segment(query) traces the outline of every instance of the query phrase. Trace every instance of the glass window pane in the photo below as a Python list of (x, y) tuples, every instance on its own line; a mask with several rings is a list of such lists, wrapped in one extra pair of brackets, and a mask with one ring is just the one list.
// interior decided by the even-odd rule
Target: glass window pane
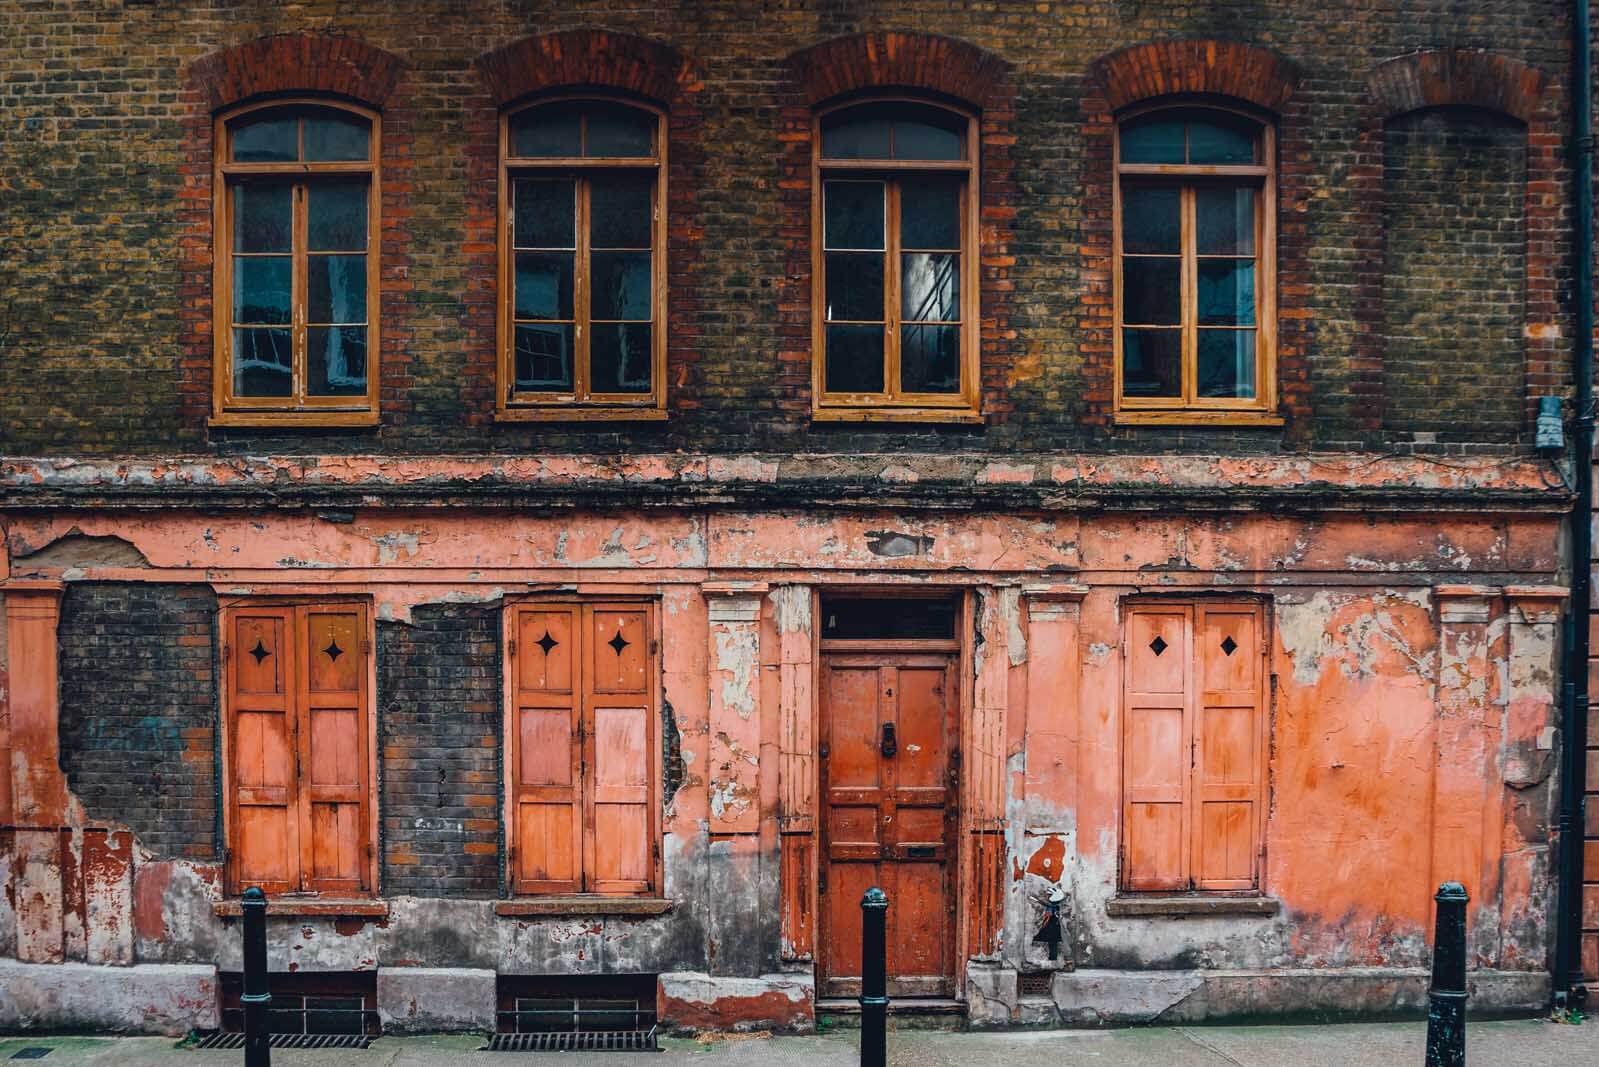
[(652, 318), (651, 253), (596, 253), (592, 255), (591, 317), (595, 320), (619, 320), (648, 321)]
[(569, 320), (573, 318), (573, 289), (574, 253), (520, 253), (515, 255), (515, 289), (514, 314), (516, 319), (554, 319)]
[(958, 160), (964, 157), (964, 121), (951, 116), (950, 124), (897, 119), (893, 124), (893, 158), (909, 160)]
[(360, 324), (367, 322), (367, 292), (366, 255), (314, 255), (307, 259), (307, 321), (311, 323), (342, 324)]
[(1202, 325), (1255, 325), (1255, 273), (1253, 260), (1217, 259), (1199, 259), (1198, 264), (1198, 322)]
[(609, 323), (593, 327), (590, 349), (590, 391), (597, 393), (649, 393), (651, 386), (651, 323)]
[(1189, 124), (1189, 149), (1188, 162), (1196, 164), (1224, 165), (1257, 163), (1258, 125), (1246, 121), (1217, 117), (1194, 121)]
[(309, 327), (308, 332), (308, 394), (315, 396), (343, 396), (362, 395), (366, 394), (367, 339), (365, 326), (340, 326), (336, 327)]
[(652, 247), (654, 175), (621, 174), (596, 177), (592, 180), (590, 190), (591, 246), (595, 248), (620, 249), (648, 249)]
[(361, 161), (369, 159), (369, 123), (358, 117), (324, 113), (307, 117), (305, 121), (305, 157), (307, 161)]
[(884, 389), (884, 331), (880, 325), (829, 325), (826, 330), (825, 391), (833, 393), (881, 393)]
[(830, 249), (880, 250), (884, 248), (885, 225), (884, 221), (885, 187), (882, 182), (852, 181), (829, 181), (824, 184), (824, 246)]
[(1200, 329), (1198, 333), (1197, 364), (1197, 388), (1199, 396), (1213, 398), (1232, 398), (1253, 399), (1256, 394), (1256, 330)]
[(571, 105), (553, 104), (524, 110), (513, 117), (510, 124), (510, 142), (513, 156), (549, 158), (553, 157), (574, 158), (581, 154), (580, 131), (580, 108)]
[(868, 112), (851, 111), (825, 119), (822, 126), (822, 154), (824, 158), (843, 159), (890, 159), (891, 144), (889, 119), (885, 116)]
[(1149, 397), (1176, 398), (1181, 396), (1181, 334), (1180, 330), (1123, 329), (1123, 395), (1130, 397)]
[(264, 324), (285, 324), (290, 323), (292, 270), (292, 259), (287, 256), (235, 256), (234, 261), (233, 286), (233, 321), (237, 323)]
[(902, 181), (900, 194), (901, 246), (906, 249), (929, 250), (957, 250), (961, 249), (960, 228), (960, 204), (963, 182), (959, 178), (928, 175), (908, 175)]
[(245, 329), (235, 328), (233, 332), (233, 392), (238, 397), (286, 397), (292, 395), (292, 338), (289, 329)]
[(632, 157), (645, 157), (653, 155), (654, 135), (657, 119), (653, 114), (623, 105), (595, 104), (589, 109), (586, 156), (611, 158)]
[(1178, 254), (1181, 250), (1181, 232), (1180, 213), (1181, 191), (1175, 187), (1135, 187), (1124, 187), (1122, 192), (1123, 250), (1129, 253), (1153, 253)]
[(831, 321), (883, 321), (885, 313), (884, 282), (884, 256), (880, 253), (841, 253), (831, 252), (826, 254), (826, 320)]
[(232, 127), (232, 159), (237, 162), (290, 162), (298, 160), (298, 121), (297, 117), (280, 115), (241, 123)]
[(1180, 261), (1176, 258), (1152, 258), (1127, 256), (1123, 258), (1123, 322), (1128, 324), (1173, 325), (1180, 323)]
[(318, 182), (310, 185), (307, 194), (307, 242), (311, 251), (364, 251), (367, 247), (367, 228), (368, 218), (367, 187), (364, 182)]
[(1121, 163), (1146, 164), (1179, 164), (1184, 162), (1184, 123), (1178, 118), (1169, 115), (1140, 119), (1123, 124), (1120, 131), (1120, 159)]
[(570, 180), (519, 180), (515, 182), (514, 203), (513, 242), (517, 248), (575, 248), (575, 183)]
[(251, 181), (234, 186), (234, 252), (288, 252), (292, 250), (292, 187), (285, 183), (267, 183)]
[(1196, 191), (1196, 240), (1198, 254), (1252, 255), (1254, 251), (1255, 213), (1255, 191), (1249, 188), (1199, 187)]
[(959, 299), (960, 256), (954, 254), (907, 253), (901, 256), (901, 287), (902, 303), (901, 316), (904, 321), (927, 322), (958, 322), (961, 318)]
[(901, 387), (904, 392), (919, 393), (955, 393), (959, 391), (959, 326), (901, 325)]
[(573, 326), (558, 324), (519, 324), (515, 327), (514, 386), (516, 390), (569, 391), (573, 388), (572, 369), (572, 348)]

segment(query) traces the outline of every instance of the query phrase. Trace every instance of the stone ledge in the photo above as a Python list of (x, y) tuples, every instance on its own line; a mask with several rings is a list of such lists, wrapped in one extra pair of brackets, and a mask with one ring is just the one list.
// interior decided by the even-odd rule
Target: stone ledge
[(1105, 912), (1110, 917), (1165, 917), (1178, 918), (1216, 916), (1275, 916), (1280, 910), (1280, 901), (1269, 897), (1215, 897), (1183, 895), (1179, 896), (1125, 896), (1113, 898), (1106, 903)]
[[(387, 901), (370, 899), (349, 900), (310, 899), (304, 900), (282, 899), (268, 899), (267, 916), (320, 917), (368, 917), (387, 918), (389, 914), (389, 905)], [(212, 906), (213, 913), (219, 917), (234, 918), (242, 916), (242, 903), (237, 898), (215, 902)]]
[(101, 966), (76, 963), (35, 964), (0, 959), (0, 1032), (82, 1032), (180, 1035), (192, 1029), (214, 1029), (220, 1025), (218, 1013), (219, 994), (215, 967), (208, 965), (143, 964), (128, 966)]
[(495, 902), (494, 913), (501, 917), (614, 915), (619, 916), (655, 916), (671, 911), (674, 901), (665, 898), (609, 897), (579, 895), (529, 898)]

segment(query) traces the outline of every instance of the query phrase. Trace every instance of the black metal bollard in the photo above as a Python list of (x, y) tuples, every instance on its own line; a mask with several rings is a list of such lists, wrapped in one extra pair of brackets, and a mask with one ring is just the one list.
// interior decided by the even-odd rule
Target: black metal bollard
[(1441, 885), (1435, 897), (1437, 908), (1435, 945), (1430, 988), (1425, 1067), (1465, 1067), (1466, 949), (1466, 907), (1469, 897), (1461, 882), (1446, 882)]
[(886, 914), (889, 904), (888, 897), (880, 888), (872, 887), (864, 895), (861, 903), (862, 915), (862, 957), (861, 1030), (860, 1063), (863, 1067), (886, 1067), (886, 1018), (889, 999), (886, 994)]
[(241, 903), (243, 919), (243, 992), (241, 998), (244, 1015), (245, 1047), (245, 1067), (271, 1067), (269, 1015), (271, 997), (269, 990), (266, 948), (266, 922), (267, 900), (260, 887), (251, 887), (244, 892)]

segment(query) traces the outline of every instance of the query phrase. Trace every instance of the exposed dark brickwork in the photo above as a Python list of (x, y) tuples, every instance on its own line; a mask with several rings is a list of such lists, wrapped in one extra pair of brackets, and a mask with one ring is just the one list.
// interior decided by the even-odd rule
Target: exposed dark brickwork
[(71, 583), (63, 596), (59, 636), (61, 759), (73, 792), (83, 802), (91, 822), (130, 826), (144, 847), (161, 856), (212, 858), (215, 852), (218, 807), (216, 795), (217, 693), (214, 682), (216, 597), (207, 586), (131, 583)]
[(1522, 347), (1526, 236), (1523, 207), (1526, 176), (1526, 128), (1520, 123), (1481, 112), (1454, 108), (1415, 111), (1390, 121), (1385, 127), (1383, 225), (1385, 264), (1383, 292), (1385, 409), (1388, 428), (1404, 432), (1430, 432), (1450, 440), (1513, 439), (1521, 425)]
[(383, 892), (388, 895), (492, 898), (500, 887), (501, 673), (500, 613), (497, 605), (435, 605), (415, 608), (410, 624), (379, 622), (377, 634), (377, 684), (382, 773)]

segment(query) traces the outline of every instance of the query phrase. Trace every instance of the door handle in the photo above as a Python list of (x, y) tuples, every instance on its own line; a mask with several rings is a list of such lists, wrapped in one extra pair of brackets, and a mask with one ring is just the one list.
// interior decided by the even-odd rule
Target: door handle
[(882, 756), (886, 758), (893, 758), (897, 752), (897, 743), (894, 723), (888, 722), (882, 725), (880, 748)]

